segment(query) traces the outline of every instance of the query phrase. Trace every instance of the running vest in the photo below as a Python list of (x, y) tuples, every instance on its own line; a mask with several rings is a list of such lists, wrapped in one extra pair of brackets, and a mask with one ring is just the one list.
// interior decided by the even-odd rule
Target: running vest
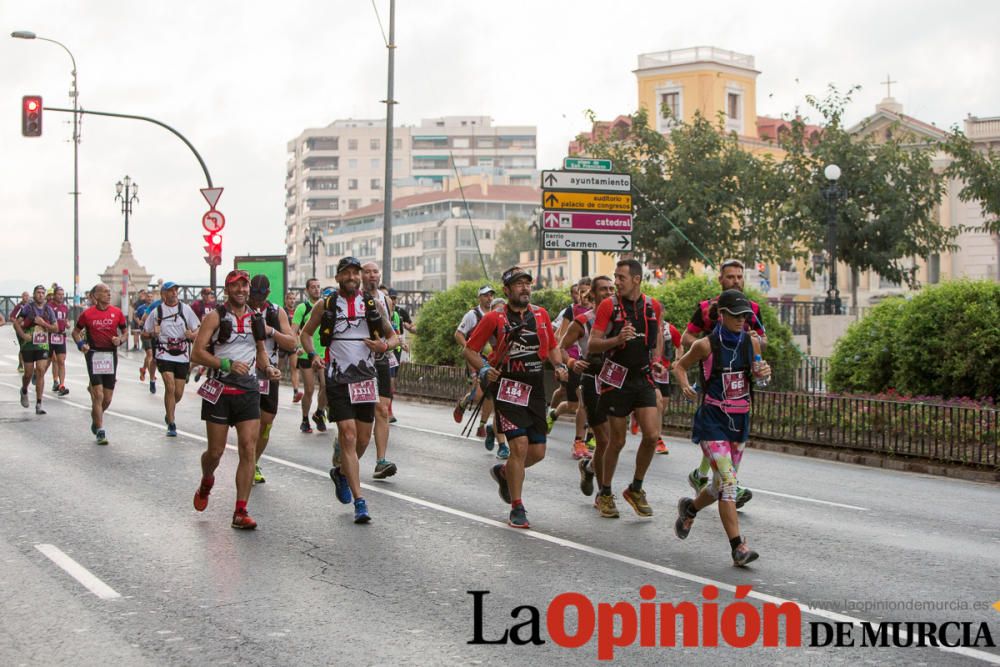
[(723, 345), (720, 333), (715, 329), (708, 337), (711, 347), (711, 355), (700, 362), (702, 377), (705, 389), (702, 395), (702, 403), (718, 407), (727, 413), (742, 414), (749, 411), (751, 390), (753, 385), (752, 366), (754, 355), (751, 337), (743, 332), (734, 352), (730, 347)]
[(327, 376), (329, 382), (348, 384), (376, 377), (375, 361), (373, 353), (362, 341), (375, 338), (373, 331), (380, 331), (382, 321), (373, 297), (358, 292), (349, 298), (335, 290), (324, 301), (324, 310), (319, 329), (322, 342), (326, 348)]
[[(163, 352), (171, 356), (184, 358), (185, 363), (190, 357), (190, 343), (184, 336), (184, 331), (175, 331), (180, 336), (167, 337), (165, 340), (158, 336), (153, 342), (158, 352)], [(163, 313), (164, 303), (157, 304), (154, 323), (161, 326), (161, 337), (163, 334), (162, 323), (165, 319), (176, 321), (179, 317), (183, 324), (184, 330), (192, 329), (184, 314), (184, 305), (179, 301), (176, 307), (178, 311), (165, 317)]]
[[(548, 335), (545, 327), (539, 325), (539, 317), (540, 307), (529, 304), (529, 308), (517, 317), (516, 323), (512, 326), (509, 312), (506, 306), (498, 314), (497, 338), (500, 342), (497, 347), (504, 349), (506, 359), (499, 368), (505, 377), (524, 382), (537, 384), (542, 381), (543, 363), (548, 353)], [(494, 350), (494, 362), (499, 362), (498, 350)]]
[(247, 391), (259, 391), (256, 375), (256, 344), (251, 331), (250, 319), (254, 309), (247, 307), (243, 317), (236, 317), (226, 304), (215, 306), (220, 319), (219, 327), (210, 338), (209, 349), (215, 356), (245, 363), (250, 367), (247, 375), (238, 375), (234, 373), (224, 373), (220, 370), (215, 372), (215, 378), (224, 384)]
[(641, 312), (632, 311), (631, 317), (626, 310), (625, 303), (615, 295), (610, 297), (612, 305), (612, 317), (606, 333), (606, 337), (613, 337), (618, 335), (624, 327), (627, 318), (631, 321), (637, 332), (644, 340), (644, 352), (640, 355), (636, 353), (634, 340), (629, 342), (622, 348), (614, 348), (605, 352), (605, 357), (626, 366), (641, 367), (648, 365), (649, 359), (656, 346), (658, 321), (652, 299), (643, 294), (640, 301), (633, 302), (632, 308), (636, 308), (641, 301)]
[[(266, 326), (271, 327), (275, 332), (280, 332), (280, 320), (277, 307), (267, 301), (264, 309), (254, 309), (263, 315)], [(263, 342), (270, 364), (276, 366), (278, 363), (278, 347), (277, 342), (274, 336), (268, 336)]]

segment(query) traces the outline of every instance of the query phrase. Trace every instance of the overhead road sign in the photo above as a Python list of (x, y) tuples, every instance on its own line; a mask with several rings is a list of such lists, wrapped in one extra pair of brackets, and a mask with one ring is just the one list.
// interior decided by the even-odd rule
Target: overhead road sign
[(564, 169), (581, 171), (593, 171), (612, 172), (612, 161), (608, 159), (578, 158), (568, 157), (563, 160)]
[(633, 218), (632, 214), (612, 213), (595, 213), (550, 211), (546, 211), (543, 216), (543, 229), (548, 230), (571, 231), (586, 231), (628, 233), (632, 233)]
[(567, 209), (589, 211), (603, 211), (632, 213), (632, 199), (630, 194), (608, 193), (595, 193), (554, 191), (544, 190), (542, 200), (544, 209)]
[(631, 177), (627, 174), (619, 174), (584, 172), (554, 171), (543, 171), (541, 182), (543, 189), (562, 190), (588, 190), (612, 192), (631, 192)]
[(632, 249), (631, 234), (615, 234), (587, 232), (557, 232), (545, 230), (543, 234), (543, 241), (544, 249), (551, 250), (609, 251), (616, 252), (626, 252)]

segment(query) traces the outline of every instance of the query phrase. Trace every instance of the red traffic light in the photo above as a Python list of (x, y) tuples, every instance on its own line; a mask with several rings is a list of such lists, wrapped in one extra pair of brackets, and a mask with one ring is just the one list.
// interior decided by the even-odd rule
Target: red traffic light
[(23, 96), (22, 101), (22, 135), (26, 137), (34, 137), (41, 136), (42, 132), (42, 111), (43, 109), (41, 96)]
[(222, 235), (216, 232), (203, 235), (206, 244), (204, 248), (206, 252), (205, 261), (211, 266), (219, 266), (222, 262)]

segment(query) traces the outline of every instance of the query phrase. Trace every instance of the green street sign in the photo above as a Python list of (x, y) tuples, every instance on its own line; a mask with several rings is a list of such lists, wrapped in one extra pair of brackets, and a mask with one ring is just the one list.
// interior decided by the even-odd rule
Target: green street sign
[(608, 159), (578, 158), (568, 157), (564, 159), (564, 169), (569, 170), (596, 171), (601, 171), (608, 172), (612, 171), (612, 161)]

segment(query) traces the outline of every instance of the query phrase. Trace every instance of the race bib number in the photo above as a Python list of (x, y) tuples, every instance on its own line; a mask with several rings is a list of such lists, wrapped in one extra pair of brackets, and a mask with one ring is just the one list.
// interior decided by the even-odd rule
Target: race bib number
[(741, 371), (739, 372), (724, 372), (722, 377), (725, 397), (726, 400), (735, 400), (745, 398), (749, 395), (749, 388), (745, 373)]
[(348, 384), (350, 402), (353, 404), (365, 404), (376, 403), (378, 400), (376, 380), (373, 378), (362, 381)]
[(62, 334), (55, 333), (50, 335), (50, 344), (61, 345), (65, 343), (65, 336), (66, 335)]
[(115, 373), (114, 362), (114, 354), (111, 352), (94, 352), (91, 361), (92, 375), (112, 375)]
[(399, 367), (400, 363), (395, 354), (389, 352), (388, 359), (388, 364), (389, 368), (395, 368)]
[(623, 385), (627, 375), (628, 369), (610, 360), (605, 360), (598, 378), (606, 384), (620, 389)]
[(653, 368), (652, 375), (654, 382), (661, 384), (669, 384), (670, 376), (670, 372), (664, 367), (663, 373), (659, 373)]
[(532, 386), (505, 378), (504, 378), (501, 379), (497, 394), (498, 400), (523, 407), (528, 406)]
[(259, 391), (262, 395), (269, 394), (270, 388), (270, 383), (269, 379), (258, 379), (258, 385)]
[(223, 392), (223, 384), (214, 379), (208, 379), (198, 389), (197, 394), (213, 405), (217, 403)]
[(48, 335), (44, 330), (36, 329), (33, 334), (32, 339), (32, 343), (35, 345), (44, 345), (48, 344)]

